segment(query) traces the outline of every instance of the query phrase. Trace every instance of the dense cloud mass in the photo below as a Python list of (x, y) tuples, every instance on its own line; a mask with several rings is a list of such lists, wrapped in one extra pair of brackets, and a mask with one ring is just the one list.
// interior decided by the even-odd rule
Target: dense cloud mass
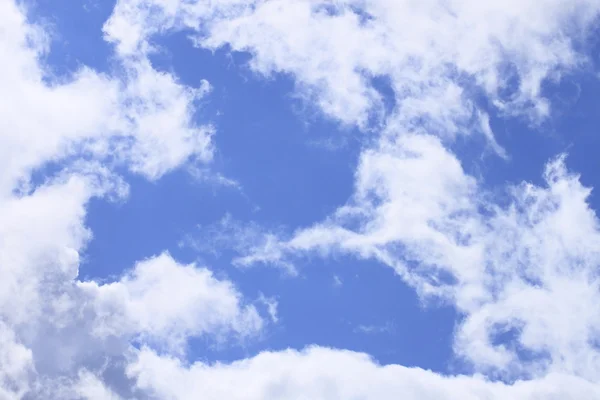
[[(533, 127), (552, 115), (554, 108), (541, 90), (545, 81), (559, 81), (564, 74), (589, 68), (584, 43), (600, 12), (600, 2), (592, 0), (497, 1), (455, 0), (226, 0), (204, 1), (164, 0), (118, 0), (100, 35), (114, 47), (115, 71), (102, 73), (84, 65), (66, 79), (50, 77), (45, 59), (53, 40), (50, 34), (28, 17), (28, 3), (0, 0), (0, 203), (0, 399), (514, 399), (600, 399), (599, 302), (600, 226), (587, 200), (591, 192), (569, 168), (565, 155), (547, 161), (543, 186), (525, 182), (505, 187), (502, 200), (466, 172), (449, 145), (460, 135), (482, 135), (498, 157), (508, 158), (511, 152), (498, 144), (488, 121), (490, 110), (506, 118), (522, 118)], [(355, 170), (353, 196), (326, 219), (283, 235), (225, 220), (221, 227), (240, 256), (233, 261), (238, 266), (275, 265), (292, 272), (301, 269), (304, 256), (345, 254), (375, 260), (391, 268), (424, 302), (435, 298), (453, 306), (460, 316), (453, 340), (455, 355), (472, 367), (473, 375), (446, 376), (415, 367), (380, 365), (366, 354), (310, 345), (304, 350), (268, 351), (230, 363), (212, 363), (187, 359), (188, 340), (201, 337), (227, 344), (258, 337), (276, 321), (276, 303), (270, 301), (267, 312), (242, 295), (235, 283), (212, 273), (208, 266), (181, 263), (160, 248), (111, 281), (82, 280), (77, 270), (93, 233), (85, 224), (90, 200), (127, 201), (129, 189), (123, 170), (152, 181), (187, 163), (210, 164), (214, 151), (214, 128), (194, 116), (194, 102), (210, 92), (210, 82), (188, 87), (173, 73), (156, 70), (150, 60), (157, 36), (184, 30), (197, 48), (248, 52), (256, 79), (282, 73), (292, 78), (300, 99), (343, 126), (354, 126), (367, 137)], [(395, 100), (391, 110), (372, 81), (380, 77), (388, 82)], [(51, 161), (62, 166), (40, 183), (32, 175)], [(498, 343), (497, 335), (511, 335), (509, 342)]]

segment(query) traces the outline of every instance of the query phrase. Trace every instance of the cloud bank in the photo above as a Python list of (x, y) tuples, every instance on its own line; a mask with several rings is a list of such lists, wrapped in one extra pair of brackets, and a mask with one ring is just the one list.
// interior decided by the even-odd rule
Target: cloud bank
[[(527, 183), (506, 187), (505, 198), (494, 197), (474, 178), (465, 173), (457, 156), (446, 147), (459, 134), (481, 133), (500, 156), (508, 155), (490, 131), (488, 111), (524, 119), (535, 125), (552, 114), (552, 103), (544, 97), (543, 85), (577, 69), (585, 69), (588, 61), (581, 47), (600, 10), (599, 1), (404, 1), (364, 0), (331, 2), (303, 0), (241, 1), (119, 0), (104, 27), (104, 39), (113, 45), (119, 69), (102, 73), (85, 66), (64, 80), (50, 78), (44, 59), (52, 42), (46, 32), (27, 18), (26, 9), (10, 0), (0, 1), (0, 54), (5, 61), (0, 68), (0, 222), (0, 399), (117, 399), (121, 398), (206, 399), (383, 399), (400, 397), (410, 399), (591, 399), (600, 397), (598, 335), (598, 219), (587, 202), (590, 192), (565, 165), (564, 157), (548, 161), (543, 188)], [(433, 372), (396, 365), (380, 366), (366, 355), (343, 350), (312, 347), (302, 351), (265, 352), (230, 364), (192, 362), (186, 359), (187, 339), (240, 340), (260, 334), (266, 328), (265, 314), (245, 300), (232, 282), (215, 278), (207, 267), (180, 264), (167, 253), (149, 255), (111, 282), (82, 281), (78, 276), (79, 261), (93, 235), (85, 223), (87, 205), (91, 198), (126, 200), (128, 185), (115, 171), (117, 166), (153, 180), (189, 162), (209, 163), (213, 154), (212, 127), (194, 120), (194, 101), (208, 92), (209, 82), (194, 88), (183, 85), (174, 74), (156, 71), (150, 61), (156, 36), (175, 30), (186, 30), (197, 47), (250, 52), (250, 68), (260, 75), (287, 74), (294, 79), (298, 96), (341, 124), (358, 126), (368, 138), (356, 170), (354, 195), (328, 219), (285, 236), (269, 234), (252, 244), (246, 230), (238, 264), (272, 263), (296, 268), (304, 255), (342, 252), (376, 260), (393, 268), (424, 300), (436, 298), (454, 305), (462, 317), (455, 336), (455, 353), (471, 365), (474, 375), (443, 376)], [(372, 79), (385, 77), (395, 97), (393, 109), (387, 111)], [(61, 170), (39, 183), (31, 175), (51, 162), (59, 162)], [(267, 311), (275, 322), (275, 303)], [(499, 335), (512, 337), (499, 343)]]

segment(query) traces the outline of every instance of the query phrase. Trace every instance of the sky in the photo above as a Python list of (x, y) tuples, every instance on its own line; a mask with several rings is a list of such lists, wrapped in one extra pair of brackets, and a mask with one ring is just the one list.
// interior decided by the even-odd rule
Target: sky
[(600, 0), (82, 0), (0, 0), (0, 231), (0, 399), (160, 399), (329, 400), (600, 399), (600, 277), (599, 170)]

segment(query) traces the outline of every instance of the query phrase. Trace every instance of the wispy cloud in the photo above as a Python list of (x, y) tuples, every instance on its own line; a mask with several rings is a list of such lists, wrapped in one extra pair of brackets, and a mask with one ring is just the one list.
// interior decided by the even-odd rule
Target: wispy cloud
[(393, 332), (394, 328), (392, 324), (388, 322), (382, 325), (365, 325), (361, 324), (354, 328), (354, 332), (358, 333), (367, 334), (384, 334)]

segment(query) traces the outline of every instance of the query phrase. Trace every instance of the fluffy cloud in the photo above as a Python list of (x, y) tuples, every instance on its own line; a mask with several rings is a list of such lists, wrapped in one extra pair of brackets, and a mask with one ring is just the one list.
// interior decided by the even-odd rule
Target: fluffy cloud
[(155, 71), (145, 57), (120, 58), (122, 69), (109, 76), (84, 67), (69, 77), (60, 80), (51, 78), (41, 62), (48, 50), (51, 38), (38, 27), (27, 22), (24, 12), (11, 1), (4, 1), (0, 6), (3, 28), (0, 34), (0, 55), (11, 62), (3, 65), (0, 71), (0, 80), (4, 94), (0, 100), (0, 113), (3, 135), (0, 150), (2, 173), (0, 180), (0, 192), (5, 193), (11, 191), (16, 182), (27, 179), (29, 173), (47, 162), (88, 153), (100, 159), (110, 159), (125, 164), (133, 170), (151, 178), (156, 178), (193, 157), (202, 162), (210, 160), (212, 154), (210, 126), (197, 126), (192, 120), (194, 100), (209, 90), (207, 83), (198, 88), (183, 87), (171, 74)]
[(137, 377), (137, 385), (148, 390), (158, 398), (171, 399), (193, 399), (198, 392), (207, 400), (227, 398), (232, 399), (264, 400), (277, 399), (392, 399), (402, 398), (408, 400), (443, 399), (541, 399), (590, 399), (600, 395), (600, 388), (585, 380), (567, 375), (555, 374), (539, 380), (518, 382), (513, 385), (506, 385), (500, 382), (492, 383), (480, 377), (447, 377), (417, 368), (408, 368), (396, 365), (380, 366), (363, 354), (315, 347), (301, 352), (291, 351), (262, 353), (253, 358), (226, 365), (219, 364), (211, 366), (199, 363), (186, 368), (176, 359), (162, 358), (150, 351), (142, 350), (137, 361), (129, 366), (128, 373)]
[(561, 0), (485, 2), (473, 0), (442, 1), (438, 0), (419, 1), (349, 0), (331, 2), (316, 0), (230, 0), (214, 2), (143, 0), (120, 0), (105, 28), (124, 54), (152, 50), (151, 37), (168, 29), (192, 29), (198, 46), (213, 48), (228, 46), (235, 51), (247, 51), (253, 55), (249, 65), (259, 74), (287, 73), (295, 79), (301, 95), (316, 103), (324, 113), (346, 123), (367, 127), (371, 119), (382, 113), (383, 98), (371, 83), (373, 78), (386, 77), (398, 103), (393, 118), (404, 126), (452, 136), (466, 129), (486, 132), (485, 117), (474, 99), (476, 92), (484, 92), (490, 103), (505, 114), (525, 114), (535, 121), (548, 115), (549, 103), (541, 94), (541, 83), (547, 79), (557, 79), (562, 74), (585, 64), (586, 57), (574, 49), (586, 36), (588, 28), (600, 9), (600, 2), (584, 0), (567, 3)]
[(94, 282), (81, 282), (79, 287), (92, 302), (92, 307), (98, 315), (93, 328), (94, 334), (102, 337), (107, 336), (140, 335), (144, 342), (153, 342), (169, 347), (172, 352), (182, 348), (187, 337), (200, 336), (205, 333), (217, 334), (221, 331), (225, 333), (236, 332), (242, 336), (260, 331), (262, 327), (262, 320), (254, 306), (242, 307), (239, 293), (234, 289), (230, 282), (216, 280), (209, 270), (179, 265), (166, 253), (155, 258), (138, 263), (133, 270), (119, 281), (110, 284), (100, 285)]
[(30, 374), (33, 370), (32, 365), (32, 357), (31, 350), (17, 342), (13, 332), (3, 324), (0, 327), (0, 399), (20, 398), (26, 394), (29, 389), (28, 383)]

